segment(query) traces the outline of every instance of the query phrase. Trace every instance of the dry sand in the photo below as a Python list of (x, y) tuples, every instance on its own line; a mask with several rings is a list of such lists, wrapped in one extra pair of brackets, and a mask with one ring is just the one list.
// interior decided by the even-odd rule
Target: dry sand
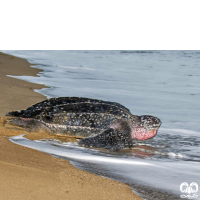
[[(52, 199), (59, 200), (66, 199), (71, 200), (89, 199), (116, 200), (141, 199), (133, 193), (129, 186), (116, 181), (105, 178), (80, 170), (72, 166), (68, 161), (53, 157), (47, 154), (11, 143), (5, 136), (12, 136), (26, 133), (29, 139), (38, 139), (42, 137), (50, 137), (45, 133), (29, 133), (22, 129), (15, 129), (4, 124), (4, 116), (8, 111), (24, 109), (36, 103), (45, 99), (45, 97), (33, 91), (33, 89), (39, 89), (45, 86), (34, 84), (13, 78), (8, 77), (5, 75), (26, 75), (33, 76), (40, 72), (40, 70), (30, 67), (30, 64), (26, 60), (12, 56), (0, 53), (0, 95), (1, 93), (0, 103), (0, 130), (0, 200), (27, 200), (31, 199), (38, 200)], [(72, 138), (68, 138), (67, 141), (73, 140)]]

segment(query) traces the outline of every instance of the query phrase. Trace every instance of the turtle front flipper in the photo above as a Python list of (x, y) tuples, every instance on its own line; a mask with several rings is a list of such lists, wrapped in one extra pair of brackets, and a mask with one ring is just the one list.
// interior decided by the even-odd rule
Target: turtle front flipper
[(117, 151), (123, 148), (129, 148), (132, 146), (132, 142), (131, 137), (129, 132), (125, 132), (123, 133), (118, 130), (112, 129), (114, 128), (108, 128), (110, 129), (106, 129), (105, 131), (98, 135), (97, 136), (85, 138), (80, 140), (79, 143), (80, 146), (91, 147), (97, 148), (101, 148), (109, 150)]

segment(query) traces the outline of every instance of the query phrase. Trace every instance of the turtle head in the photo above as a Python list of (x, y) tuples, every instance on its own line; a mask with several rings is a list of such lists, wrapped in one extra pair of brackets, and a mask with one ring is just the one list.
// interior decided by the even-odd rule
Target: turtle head
[(157, 131), (161, 124), (161, 123), (160, 119), (157, 118), (152, 116), (146, 115), (142, 115), (144, 116), (139, 116), (134, 124), (133, 123), (132, 130), (132, 139), (144, 140), (149, 139), (153, 137), (157, 134)]

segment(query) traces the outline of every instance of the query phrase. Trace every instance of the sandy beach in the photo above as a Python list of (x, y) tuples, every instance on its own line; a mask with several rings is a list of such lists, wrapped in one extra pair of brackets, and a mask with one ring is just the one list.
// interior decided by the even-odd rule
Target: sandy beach
[[(23, 134), (27, 134), (27, 138), (32, 139), (39, 139), (43, 137), (50, 137), (54, 138), (54, 136), (50, 136), (45, 133), (29, 133), (24, 130), (5, 125), (5, 115), (8, 111), (25, 109), (33, 104), (34, 104), (47, 98), (35, 92), (34, 89), (39, 89), (44, 87), (43, 85), (35, 84), (5, 76), (8, 75), (17, 75), (35, 76), (42, 70), (30, 67), (30, 63), (23, 59), (13, 56), (0, 53), (0, 92), (1, 94), (0, 103), (0, 167), (1, 171), (0, 176), (0, 200), (21, 199), (19, 200), (36, 199), (49, 200), (54, 199), (58, 200), (67, 199), (103, 199), (115, 200), (142, 199), (134, 194), (128, 185), (80, 170), (72, 166), (68, 161), (60, 159), (38, 151), (17, 145), (10, 142), (7, 137)], [(69, 138), (65, 140), (73, 140)]]

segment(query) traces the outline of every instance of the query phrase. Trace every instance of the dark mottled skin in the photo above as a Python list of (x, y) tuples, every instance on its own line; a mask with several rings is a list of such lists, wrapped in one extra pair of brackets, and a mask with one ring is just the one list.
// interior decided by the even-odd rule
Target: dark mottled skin
[(57, 133), (67, 135), (72, 135), (78, 137), (88, 137), (79, 141), (79, 145), (89, 147), (102, 148), (114, 150), (117, 150), (128, 147), (131, 147), (133, 138), (132, 137), (132, 133), (135, 127), (141, 124), (141, 117), (139, 116), (132, 115), (128, 109), (118, 103), (111, 102), (94, 99), (87, 98), (71, 97), (62, 97), (58, 98), (52, 98), (41, 102), (34, 105), (30, 107), (25, 110), (8, 112), (7, 116), (18, 117), (11, 120), (10, 123), (25, 127), (33, 130), (37, 130), (42, 128), (47, 129), (54, 133)]
[(108, 149), (116, 151), (122, 149), (122, 148), (131, 147), (132, 145), (132, 141), (129, 132), (123, 132), (123, 133), (117, 130), (115, 130), (111, 128), (110, 128), (101, 133), (94, 137), (91, 137), (83, 139), (79, 142), (79, 145), (85, 145), (83, 146), (88, 147), (103, 148)]

